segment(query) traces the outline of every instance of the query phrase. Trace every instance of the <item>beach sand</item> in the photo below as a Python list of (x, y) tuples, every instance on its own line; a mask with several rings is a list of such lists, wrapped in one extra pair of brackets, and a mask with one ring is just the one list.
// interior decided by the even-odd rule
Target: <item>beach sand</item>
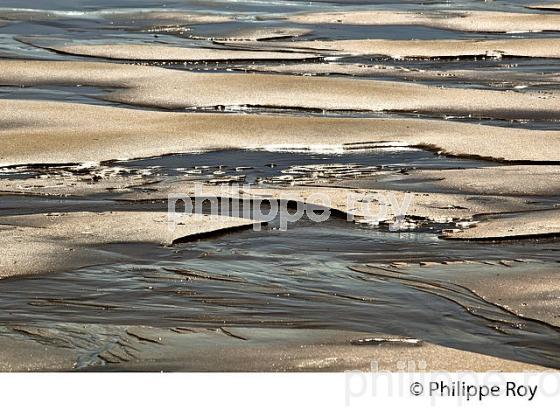
[[(255, 16), (238, 3), (226, 11), (202, 4), (192, 9), (88, 9), (75, 13), (58, 10), (13, 9), (0, 11), (0, 24), (6, 39), (0, 62), (0, 289), (6, 297), (0, 328), (0, 371), (369, 371), (374, 361), (381, 371), (539, 371), (560, 367), (558, 358), (559, 296), (557, 239), (560, 234), (560, 148), (558, 72), (560, 17), (553, 4), (529, 6), (533, 11), (502, 5), (450, 11), (437, 6), (404, 5), (402, 11), (330, 6), (307, 8), (291, 3), (289, 13), (261, 3)], [(176, 194), (258, 202), (322, 205), (317, 197), (327, 198), (336, 221), (316, 227), (306, 220), (296, 223), (294, 235), (282, 237), (274, 221), (266, 227), (257, 220), (226, 215), (188, 214), (170, 228), (167, 199)], [(235, 186), (253, 163), (231, 166), (217, 150), (249, 150), (273, 157), (264, 173), (274, 178), (257, 177), (252, 186)], [(381, 162), (375, 165), (337, 164), (335, 155), (371, 155)], [(403, 317), (388, 318), (374, 315), (390, 306)], [(133, 171), (127, 159), (147, 159)], [(341, 179), (328, 172), (330, 166), (340, 166)], [(367, 168), (367, 176), (352, 173), (353, 166)], [(122, 305), (103, 301), (120, 294)], [(195, 155), (211, 159), (194, 167)], [(257, 225), (266, 229), (258, 235), (247, 230)], [(381, 206), (386, 205), (384, 218), (374, 220)], [(407, 196), (412, 200), (403, 212), (399, 206)], [(226, 193), (219, 181), (235, 185)], [(164, 306), (177, 309), (171, 314), (158, 310)], [(374, 216), (362, 208), (373, 203)], [(378, 198), (397, 198), (383, 205)], [(310, 178), (293, 178), (299, 172)]]
[(555, 14), (535, 14), (521, 13), (465, 10), (456, 12), (438, 12), (430, 13), (387, 11), (365, 11), (326, 13), (315, 13), (296, 15), (287, 19), (293, 22), (311, 24), (329, 23), (334, 24), (359, 25), (415, 25), (468, 32), (511, 33), (549, 31), (559, 31), (560, 16)]
[[(78, 370), (101, 371), (179, 371), (202, 372), (212, 371), (277, 372), (312, 371), (316, 372), (352, 370), (367, 371), (373, 368), (380, 371), (401, 371), (406, 368), (410, 371), (546, 371), (546, 368), (453, 349), (422, 342), (409, 343), (390, 342), (397, 337), (364, 333), (322, 330), (293, 330), (225, 327), (214, 329), (179, 327), (170, 329), (132, 326), (128, 327), (112, 327), (104, 328), (86, 327), (86, 331), (111, 334), (121, 343), (109, 345), (100, 353), (98, 361)], [(47, 345), (49, 340), (54, 344), (63, 342), (72, 335), (61, 331), (55, 332), (48, 329), (21, 326), (1, 333), (22, 333), (25, 337), (15, 343), (0, 336), (3, 358), (2, 363), (15, 363), (9, 367), (4, 364), (1, 370), (21, 371), (37, 369), (56, 371), (73, 369), (87, 353), (87, 346), (75, 350)], [(356, 345), (357, 340), (380, 339), (378, 343)], [(410, 369), (409, 363), (418, 363), (418, 368)], [(67, 330), (72, 330), (73, 325), (66, 325)]]
[[(203, 233), (220, 232), (252, 226), (252, 221), (224, 216), (213, 217), (197, 214), (187, 215), (171, 228), (168, 218), (168, 214), (163, 212), (81, 212), (38, 214), (0, 217), (0, 242), (4, 253), (0, 261), (0, 279), (17, 276), (43, 274), (128, 259), (123, 244), (149, 244), (165, 246), (171, 246), (175, 241)], [(112, 244), (120, 245), (110, 250), (100, 247)]]
[(9, 126), (0, 131), (0, 136), (5, 143), (0, 148), (0, 165), (77, 163), (115, 159), (128, 159), (174, 153), (228, 148), (319, 147), (326, 145), (341, 146), (358, 143), (424, 147), (450, 155), (489, 158), (498, 160), (556, 162), (560, 148), (560, 132), (517, 129), (429, 120), (399, 119), (321, 118), (313, 117), (230, 114), (178, 113), (157, 112), (71, 103), (15, 100), (0, 100), (0, 121)]
[[(446, 88), (401, 82), (354, 80), (339, 78), (315, 78), (260, 74), (216, 73), (195, 73), (125, 65), (108, 66), (85, 63), (42, 63), (12, 61), (2, 63), (0, 79), (4, 84), (23, 85), (57, 84), (82, 85), (123, 88), (102, 97), (110, 101), (139, 106), (182, 110), (186, 108), (208, 108), (222, 106), (239, 106), (337, 110), (408, 112), (444, 115), (466, 115), (505, 119), (552, 119), (557, 117), (560, 111), (559, 96), (556, 92), (542, 93), (523, 93), (453, 88)], [(126, 53), (134, 53), (134, 48), (125, 46)], [(160, 46), (152, 46), (156, 54)], [(106, 45), (108, 53), (113, 48)], [(163, 50), (160, 55), (165, 58), (166, 54)]]

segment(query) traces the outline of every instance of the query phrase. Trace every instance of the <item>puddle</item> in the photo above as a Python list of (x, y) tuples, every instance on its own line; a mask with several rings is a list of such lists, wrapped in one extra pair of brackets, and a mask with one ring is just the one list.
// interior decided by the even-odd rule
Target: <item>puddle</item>
[(45, 174), (64, 176), (79, 175), (102, 178), (111, 175), (134, 175), (169, 178), (182, 177), (216, 183), (245, 183), (249, 184), (262, 183), (277, 184), (315, 182), (351, 179), (412, 169), (440, 169), (473, 168), (496, 165), (488, 161), (445, 157), (434, 153), (418, 149), (403, 147), (395, 147), (359, 150), (325, 147), (325, 153), (316, 153), (302, 148), (295, 152), (291, 149), (278, 147), (275, 151), (249, 150), (226, 150), (198, 153), (180, 154), (126, 161), (111, 161), (100, 164), (91, 164), (64, 166), (24, 166), (0, 168), (0, 178), (17, 179), (39, 177)]
[(199, 172), (203, 175), (209, 175), (213, 177), (244, 176), (243, 182), (248, 183), (262, 182), (275, 183), (285, 183), (286, 179), (278, 179), (286, 176), (288, 180), (301, 181), (328, 179), (351, 179), (373, 174), (383, 171), (387, 172), (413, 168), (431, 169), (460, 168), (472, 168), (491, 165), (491, 162), (450, 158), (422, 150), (402, 147), (398, 149), (392, 148), (368, 150), (353, 152), (349, 150), (343, 153), (326, 153), (300, 152), (294, 152), (288, 149), (284, 152), (230, 150), (194, 154), (172, 155), (150, 159), (143, 159), (136, 161), (127, 161), (114, 163), (132, 169), (153, 169), (156, 175), (176, 176), (188, 174), (195, 175)]

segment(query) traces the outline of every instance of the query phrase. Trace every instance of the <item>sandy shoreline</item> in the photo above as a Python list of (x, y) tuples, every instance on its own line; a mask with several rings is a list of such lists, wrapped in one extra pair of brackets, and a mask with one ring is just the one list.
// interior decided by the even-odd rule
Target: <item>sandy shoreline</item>
[[(406, 361), (416, 361), (419, 356), (426, 359), (416, 371), (546, 371), (546, 368), (448, 348), (421, 342), (412, 344), (391, 342), (392, 336), (363, 333), (322, 330), (292, 330), (224, 327), (215, 330), (200, 328), (179, 328), (115, 327), (87, 330), (114, 334), (121, 342), (102, 351), (96, 361), (89, 366), (78, 370), (97, 371), (177, 371), (204, 372), (208, 371), (279, 372), (310, 371), (318, 372), (351, 370), (370, 371), (373, 359), (382, 371), (399, 371)], [(1, 371), (26, 371), (40, 369), (54, 371), (66, 371), (74, 369), (80, 364), (80, 356), (87, 356), (87, 345), (75, 351), (53, 346), (44, 348), (52, 337), (51, 344), (64, 340), (64, 333), (58, 334), (45, 329), (20, 326), (16, 330), (26, 336), (16, 343), (5, 339), (6, 331), (0, 337), (2, 349), (2, 363), (15, 363), (11, 366), (2, 365)], [(379, 338), (380, 342), (376, 344), (359, 346), (355, 341)], [(33, 359), (28, 359), (31, 352)]]
[[(286, 11), (263, 2), (252, 15), (241, 2), (223, 10), (210, 3), (188, 9), (122, 8), (117, 3), (113, 9), (64, 10), (7, 9), (0, 12), (4, 43), (0, 65), (0, 289), (4, 296), (0, 334), (0, 371), (369, 371), (374, 360), (382, 371), (403, 371), (403, 362), (423, 363), (412, 371), (542, 371), (560, 368), (558, 239), (560, 235), (560, 78), (558, 74), (560, 18), (556, 4), (517, 7), (480, 4), (477, 10), (403, 3), (401, 11), (350, 5), (286, 5)], [(323, 205), (317, 198), (328, 199), (333, 218), (317, 225), (302, 217), (285, 233), (276, 219), (265, 225), (250, 216), (210, 216), (208, 209), (185, 216), (171, 228), (167, 200), (175, 194), (221, 199), (221, 204), (242, 200), (247, 208), (258, 204)]]
[(0, 243), (3, 249), (3, 255), (0, 261), (0, 279), (17, 276), (45, 274), (105, 263), (113, 263), (128, 258), (125, 250), (124, 254), (118, 252), (118, 245), (110, 252), (100, 248), (101, 245), (138, 244), (146, 244), (171, 246), (175, 241), (204, 233), (223, 231), (227, 229), (248, 227), (252, 226), (252, 221), (228, 217), (210, 217), (203, 215), (188, 215), (181, 219), (181, 223), (170, 229), (167, 212), (113, 212), (81, 212), (38, 214), (0, 217)]
[[(560, 111), (557, 93), (523, 93), (453, 88), (443, 88), (403, 82), (354, 80), (339, 78), (315, 78), (260, 74), (216, 73), (211, 74), (164, 70), (159, 68), (124, 65), (110, 65), (95, 63), (6, 61), (1, 63), (0, 82), (6, 84), (36, 86), (51, 84), (84, 85), (121, 88), (102, 97), (107, 100), (135, 106), (181, 110), (188, 108), (210, 108), (219, 106), (285, 108), (390, 112), (406, 112), (445, 115), (472, 116), (507, 119), (552, 119), (557, 117)], [(336, 99), (332, 98), (333, 93), (337, 95)]]
[[(560, 54), (558, 50), (560, 40), (555, 38), (549, 39), (472, 40), (381, 40), (377, 39), (359, 40), (274, 42), (266, 44), (256, 41), (226, 41), (218, 43), (231, 47), (250, 50), (274, 51), (311, 52), (323, 55), (345, 55), (358, 56), (381, 55), (390, 57), (394, 59), (411, 58), (417, 58), (486, 57), (491, 58), (514, 57), (559, 58)], [(58, 48), (61, 51), (81, 54), (89, 50), (91, 55), (95, 53), (96, 46), (77, 47), (70, 46)]]
[(511, 33), (549, 31), (559, 31), (560, 16), (556, 14), (537, 14), (485, 11), (474, 11), (466, 10), (455, 13), (445, 12), (426, 13), (412, 12), (378, 11), (364, 11), (329, 13), (302, 14), (288, 17), (288, 21), (309, 24), (317, 24), (324, 23), (358, 25), (415, 25), (470, 32)]
[(0, 100), (0, 121), (10, 126), (0, 132), (1, 139), (6, 142), (0, 149), (0, 165), (77, 163), (115, 159), (126, 159), (162, 155), (170, 153), (229, 148), (255, 149), (273, 146), (314, 147), (360, 143), (425, 147), (451, 155), (513, 161), (557, 162), (560, 148), (560, 132), (515, 129), (429, 120), (399, 119), (354, 119), (272, 116), (262, 115), (165, 113), (68, 103), (18, 100)]

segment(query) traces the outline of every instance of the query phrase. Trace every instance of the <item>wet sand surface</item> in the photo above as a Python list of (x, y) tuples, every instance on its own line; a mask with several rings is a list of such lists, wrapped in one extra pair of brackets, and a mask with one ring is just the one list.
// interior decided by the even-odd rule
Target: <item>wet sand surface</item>
[[(52, 0), (40, 3), (7, 0), (0, 10), (0, 287), (0, 371), (323, 371), (368, 370), (374, 360), (382, 370), (399, 371), (407, 360), (415, 363), (414, 371), (529, 371), (560, 368), (560, 225), (559, 26), (558, 5), (462, 1), (451, 6), (446, 2), (227, 2), (169, 1), (165, 7), (146, 1), (91, 2)], [(215, 198), (224, 215), (212, 218), (209, 200), (194, 214), (169, 222), (168, 195)], [(305, 216), (282, 230), (282, 220), (301, 208), (332, 213), (328, 220), (316, 223)], [(287, 204), (275, 219), (262, 219), (275, 205)], [(234, 214), (231, 204), (242, 199), (241, 214)]]
[[(560, 54), (558, 50), (559, 40), (552, 38), (542, 39), (481, 40), (381, 40), (377, 39), (359, 40), (276, 42), (264, 46), (257, 41), (226, 41), (217, 43), (244, 49), (265, 49), (287, 51), (313, 52), (329, 56), (335, 55), (342, 56), (386, 56), (394, 59), (409, 58), (422, 58), (479, 57), (500, 58), (501, 56), (516, 57), (559, 58)], [(68, 46), (57, 50), (74, 54), (82, 54), (87, 53), (95, 56), (96, 46), (87, 46), (81, 49), (77, 47)]]

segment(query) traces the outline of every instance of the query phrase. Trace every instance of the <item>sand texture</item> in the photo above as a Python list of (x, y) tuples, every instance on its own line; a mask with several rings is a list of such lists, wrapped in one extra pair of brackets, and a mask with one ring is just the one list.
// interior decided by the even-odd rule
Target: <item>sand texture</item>
[(472, 32), (510, 33), (551, 31), (560, 31), (560, 15), (550, 14), (535, 14), (507, 12), (479, 11), (468, 11), (450, 12), (419, 13), (413, 12), (381, 11), (366, 11), (313, 13), (296, 15), (286, 18), (292, 22), (307, 24), (335, 24), (358, 25), (410, 25), (425, 26), (449, 30)]
[(5, 216), (0, 218), (0, 242), (4, 253), (0, 261), (1, 278), (69, 270), (91, 265), (126, 259), (117, 253), (104, 251), (94, 247), (109, 244), (142, 243), (171, 246), (176, 240), (192, 235), (225, 229), (242, 227), (252, 225), (251, 221), (226, 217), (211, 217), (195, 214), (184, 217), (172, 230), (168, 224), (167, 213), (161, 212), (74, 212), (54, 214), (37, 214), (14, 216)]
[(504, 56), (517, 57), (560, 58), (560, 39), (551, 38), (549, 39), (517, 39), (495, 40), (384, 40), (380, 39), (317, 41), (308, 41), (263, 43), (254, 41), (232, 42), (219, 42), (222, 44), (233, 47), (273, 51), (311, 52), (323, 55), (349, 55), (356, 56), (379, 55), (388, 56), (395, 59), (404, 58), (470, 57), (483, 57), (500, 58)]

